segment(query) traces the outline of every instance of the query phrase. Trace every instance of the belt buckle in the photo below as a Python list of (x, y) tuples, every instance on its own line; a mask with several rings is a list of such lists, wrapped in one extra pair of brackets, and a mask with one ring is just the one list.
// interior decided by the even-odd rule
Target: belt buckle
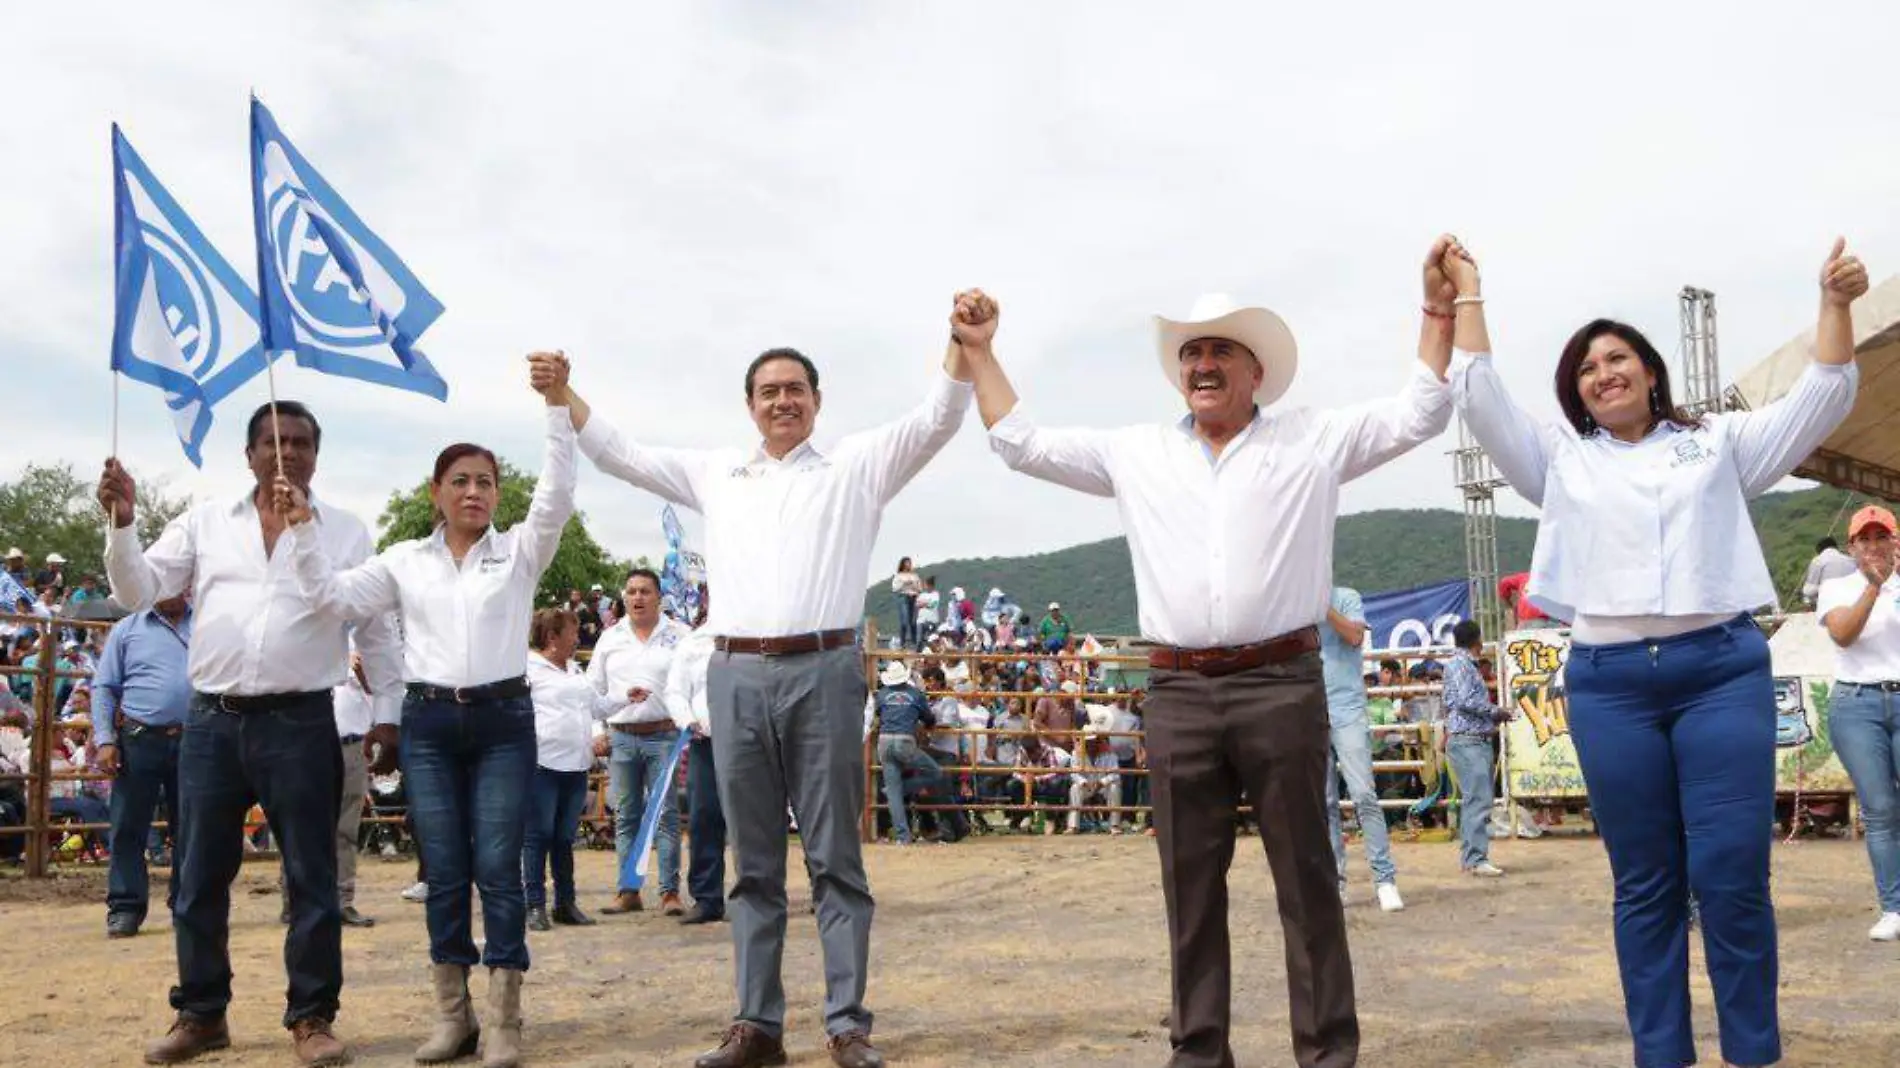
[(473, 703), (473, 699), (468, 696), (468, 688), (456, 687), (451, 690), (451, 700), (455, 703), (462, 705), (467, 705)]
[(230, 714), (240, 714), (240, 709), (231, 705), (231, 695), (227, 694), (219, 694), (217, 697), (217, 708), (221, 711)]

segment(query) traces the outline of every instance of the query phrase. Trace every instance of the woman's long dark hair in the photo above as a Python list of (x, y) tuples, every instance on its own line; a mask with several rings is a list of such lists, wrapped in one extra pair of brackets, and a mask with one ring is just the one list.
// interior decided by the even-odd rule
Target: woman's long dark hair
[[(471, 456), (483, 457), (490, 464), (498, 485), (500, 481), (498, 460), (491, 450), (481, 446), (465, 442), (450, 445), (440, 452), (436, 460), (431, 480), (431, 487), (439, 487), (451, 467), (460, 459)], [(434, 510), (434, 522), (439, 525), (447, 521), (445, 515), (437, 506)]]
[(912, 559), (906, 556), (901, 558), (897, 568), (898, 573), (908, 572), (913, 570)]
[(1652, 427), (1666, 420), (1687, 427), (1699, 426), (1701, 421), (1677, 408), (1673, 400), (1668, 368), (1662, 356), (1642, 333), (1630, 325), (1609, 319), (1595, 319), (1576, 331), (1564, 346), (1555, 373), (1554, 383), (1558, 400), (1568, 422), (1581, 435), (1587, 436), (1600, 429), (1585, 405), (1578, 379), (1581, 365), (1593, 342), (1603, 335), (1613, 335), (1631, 348), (1655, 380), (1649, 399), (1649, 411)]

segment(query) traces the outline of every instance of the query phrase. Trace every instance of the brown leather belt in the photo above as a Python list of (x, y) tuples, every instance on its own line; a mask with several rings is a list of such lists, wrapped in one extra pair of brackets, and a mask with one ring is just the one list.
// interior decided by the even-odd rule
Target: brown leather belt
[(847, 628), (786, 636), (761, 638), (715, 637), (715, 648), (720, 652), (749, 655), (778, 656), (806, 654), (851, 646), (856, 643), (857, 633), (854, 629)]
[(1161, 670), (1189, 671), (1212, 677), (1229, 675), (1270, 664), (1284, 662), (1320, 649), (1320, 641), (1316, 627), (1309, 627), (1249, 645), (1198, 649), (1160, 647), (1150, 650), (1149, 661), (1152, 669)]
[(678, 726), (670, 719), (661, 720), (625, 723), (608, 724), (612, 730), (630, 735), (645, 736), (678, 731)]

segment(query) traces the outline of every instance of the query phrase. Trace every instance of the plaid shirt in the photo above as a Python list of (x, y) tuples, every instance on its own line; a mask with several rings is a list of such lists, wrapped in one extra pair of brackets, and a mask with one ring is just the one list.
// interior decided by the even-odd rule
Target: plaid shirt
[(1458, 649), (1447, 664), (1443, 682), (1443, 699), (1447, 714), (1447, 729), (1451, 734), (1493, 735), (1501, 717), (1477, 666), (1468, 652)]

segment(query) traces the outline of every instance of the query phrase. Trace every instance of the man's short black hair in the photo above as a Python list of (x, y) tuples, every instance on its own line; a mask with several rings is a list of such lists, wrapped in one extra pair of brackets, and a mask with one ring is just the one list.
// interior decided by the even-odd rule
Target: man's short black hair
[(1482, 629), (1478, 621), (1467, 619), (1457, 623), (1452, 632), (1453, 644), (1460, 649), (1469, 649), (1479, 644), (1482, 639)]
[(815, 393), (819, 390), (819, 373), (811, 360), (797, 350), (787, 347), (780, 347), (767, 350), (754, 359), (748, 368), (745, 377), (745, 394), (748, 400), (752, 398), (757, 371), (767, 362), (783, 359), (796, 361), (804, 369), (810, 389)]
[(1399, 660), (1390, 658), (1379, 661), (1379, 668), (1384, 671), (1389, 671), (1396, 675), (1404, 675), (1404, 670), (1403, 665)]
[(651, 581), (656, 591), (663, 589), (660, 577), (656, 572), (649, 568), (643, 567), (636, 567), (629, 570), (623, 582), (623, 588), (637, 577), (645, 577)]
[(1817, 553), (1825, 551), (1829, 549), (1838, 549), (1838, 542), (1831, 536), (1825, 536), (1816, 543), (1815, 550)]
[[(294, 401), (279, 400), (275, 402), (275, 409), (280, 417), (297, 417), (306, 420), (312, 427), (313, 447), (320, 452), (321, 438), (321, 428), (316, 418), (304, 404)], [(247, 427), (247, 451), (256, 445), (260, 428), (264, 426), (272, 408), (272, 404), (267, 403), (255, 409)]]

